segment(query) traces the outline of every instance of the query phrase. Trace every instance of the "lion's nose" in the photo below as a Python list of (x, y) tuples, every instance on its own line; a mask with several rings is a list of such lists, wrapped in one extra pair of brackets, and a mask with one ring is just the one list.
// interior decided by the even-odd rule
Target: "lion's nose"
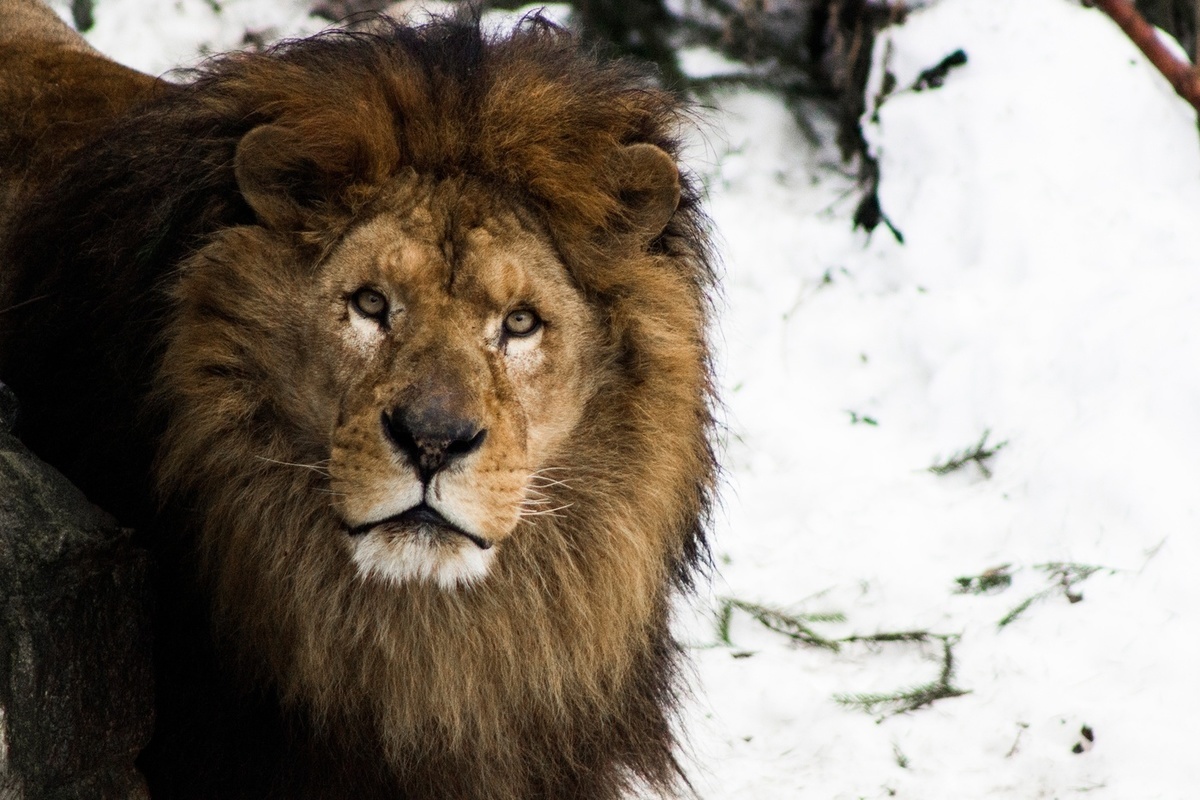
[(452, 463), (478, 449), (486, 437), (487, 431), (472, 421), (429, 412), (414, 412), (404, 409), (395, 409), (382, 415), (382, 422), (386, 436), (400, 452), (406, 455), (417, 469), (422, 481), (428, 483), (436, 473)]

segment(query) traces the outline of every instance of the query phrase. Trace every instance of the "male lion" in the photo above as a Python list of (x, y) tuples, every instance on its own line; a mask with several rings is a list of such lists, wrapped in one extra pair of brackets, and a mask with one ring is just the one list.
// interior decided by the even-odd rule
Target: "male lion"
[(675, 166), (681, 106), (632, 67), (582, 55), (565, 33), (534, 17), (503, 38), (481, 33), (477, 20), (445, 20), (414, 29), (382, 21), (373, 33), (339, 32), (212, 61), (181, 85), (152, 79), (104, 60), (31, 0), (0, 0), (0, 377), (21, 396), (25, 441), (144, 536), (158, 559), (156, 735), (140, 760), (155, 798), (615, 798), (639, 783), (669, 794), (683, 781), (672, 752), (678, 649), (668, 630), (671, 586), (685, 586), (706, 555), (703, 528), (714, 476), (705, 316), (712, 275), (695, 186)]

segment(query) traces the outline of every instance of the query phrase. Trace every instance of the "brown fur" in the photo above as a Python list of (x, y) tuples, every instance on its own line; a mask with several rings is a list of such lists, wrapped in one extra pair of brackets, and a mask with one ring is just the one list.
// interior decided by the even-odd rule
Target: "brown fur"
[(63, 158), (94, 135), (97, 129), (140, 97), (149, 93), (156, 83), (153, 79), (119, 66), (97, 54), (78, 34), (66, 27), (48, 7), (31, 0), (0, 0), (0, 112), (7, 118), (0, 126), (0, 236), (19, 191), (28, 194), (38, 180), (53, 173)]
[[(228, 55), (182, 86), (116, 107), (89, 145), (21, 146), (39, 172), (0, 248), (0, 374), (25, 400), (25, 438), (101, 501), (147, 532), (161, 560), (159, 727), (143, 762), (156, 797), (616, 798), (637, 783), (669, 794), (680, 786), (670, 719), (677, 698), (677, 649), (668, 632), (670, 586), (686, 584), (705, 556), (703, 529), (713, 478), (705, 294), (712, 282), (694, 187), (673, 168), (681, 108), (627, 65), (596, 62), (555, 29), (533, 19), (506, 38), (488, 39), (470, 21), (317, 37), (261, 55)], [(433, 396), (488, 427), (482, 447), (437, 479), (473, 529), (497, 545), (486, 575), (448, 588), (422, 580), (379, 580), (356, 570), (346, 542), (360, 502), (413, 482), (412, 466), (390, 453), (378, 430), (379, 411)], [(521, 361), (489, 332), (507, 310), (528, 305), (546, 321), (531, 360)], [(345, 292), (363, 283), (385, 290), (404, 309), (379, 330), (354, 317)], [(0, 89), (31, 78), (7, 61), (0, 42)], [(534, 498), (554, 514), (524, 514)]]

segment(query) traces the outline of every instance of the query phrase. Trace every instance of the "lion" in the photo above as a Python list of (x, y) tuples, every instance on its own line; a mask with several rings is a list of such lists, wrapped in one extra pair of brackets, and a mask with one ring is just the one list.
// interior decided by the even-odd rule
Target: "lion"
[(463, 15), (413, 27), (381, 19), (369, 32), (338, 31), (212, 60), (179, 82), (149, 78), (97, 55), (31, 0), (0, 0), (0, 16), (25, 33), (0, 38), (0, 377), (23, 399), (22, 438), (139, 534), (157, 559), (155, 735), (138, 760), (154, 798), (408, 798), (501, 800), (619, 798), (638, 788), (672, 796), (688, 786), (675, 754), (682, 651), (669, 632), (670, 604), (708, 565), (706, 528), (717, 469), (712, 443), (714, 395), (707, 332), (716, 278), (697, 182), (678, 165), (689, 110), (635, 65), (582, 52), (569, 34), (535, 15), (501, 36)]

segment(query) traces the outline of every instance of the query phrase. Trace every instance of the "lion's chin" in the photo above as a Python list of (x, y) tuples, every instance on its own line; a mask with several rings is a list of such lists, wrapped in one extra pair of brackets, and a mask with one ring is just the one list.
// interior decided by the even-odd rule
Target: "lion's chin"
[(359, 573), (364, 579), (388, 582), (399, 585), (412, 582), (434, 583), (446, 590), (475, 583), (486, 576), (497, 551), (492, 547), (484, 548), (471, 539), (447, 532), (434, 525), (420, 525), (403, 530), (397, 530), (384, 526), (350, 537), (351, 556)]

